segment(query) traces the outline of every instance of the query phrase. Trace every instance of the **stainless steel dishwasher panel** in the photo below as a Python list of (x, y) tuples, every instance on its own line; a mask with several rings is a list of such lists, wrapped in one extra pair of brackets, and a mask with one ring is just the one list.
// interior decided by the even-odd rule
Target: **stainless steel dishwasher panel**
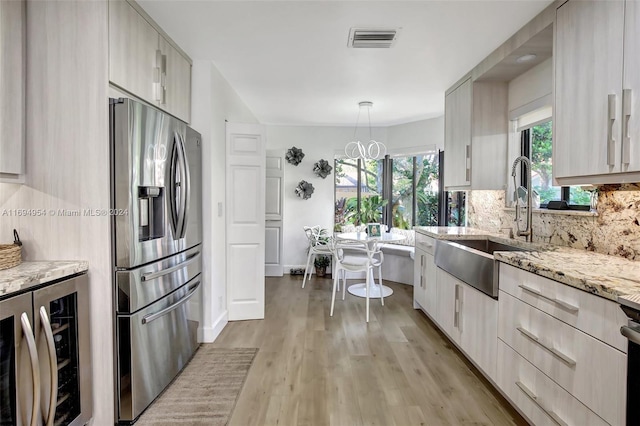
[(120, 423), (129, 423), (134, 421), (177, 375), (191, 358), (198, 346), (197, 340), (198, 314), (188, 301), (200, 290), (200, 276), (198, 275), (174, 292), (132, 315), (117, 315), (118, 337), (118, 415)]

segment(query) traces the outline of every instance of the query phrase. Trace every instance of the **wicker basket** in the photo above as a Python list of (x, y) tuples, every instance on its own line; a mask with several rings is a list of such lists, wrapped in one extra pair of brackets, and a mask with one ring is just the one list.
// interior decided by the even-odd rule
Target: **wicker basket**
[(17, 244), (0, 244), (0, 270), (8, 269), (19, 265), (22, 261), (21, 256), (21, 246)]

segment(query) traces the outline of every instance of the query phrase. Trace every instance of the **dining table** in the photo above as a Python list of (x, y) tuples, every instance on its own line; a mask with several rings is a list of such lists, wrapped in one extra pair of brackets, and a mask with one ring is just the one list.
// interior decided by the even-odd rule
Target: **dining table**
[[(356, 241), (367, 244), (369, 250), (372, 250), (376, 244), (391, 242), (398, 242), (404, 240), (406, 237), (400, 234), (385, 232), (378, 236), (371, 237), (365, 232), (351, 232), (347, 233), (340, 233), (335, 236), (337, 240)], [(353, 284), (346, 289), (351, 294), (358, 297), (366, 298), (366, 282)], [(373, 275), (371, 280), (372, 284), (369, 290), (369, 298), (380, 298), (380, 287), (373, 282)], [(393, 289), (383, 284), (381, 287), (383, 296), (387, 297), (393, 294)], [(373, 270), (371, 270), (371, 274), (373, 274)]]

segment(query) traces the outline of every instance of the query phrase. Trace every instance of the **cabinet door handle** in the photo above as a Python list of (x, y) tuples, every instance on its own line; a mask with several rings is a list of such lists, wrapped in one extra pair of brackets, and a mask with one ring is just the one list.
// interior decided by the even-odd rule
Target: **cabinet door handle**
[(611, 166), (615, 166), (615, 139), (613, 135), (613, 130), (615, 122), (616, 116), (616, 102), (617, 96), (614, 94), (608, 94), (608, 115), (607, 138), (607, 165)]
[(45, 426), (53, 426), (57, 404), (58, 379), (57, 368), (57, 358), (53, 334), (48, 315), (45, 306), (40, 306), (40, 319), (45, 335), (49, 360), (50, 372), (50, 389), (48, 413), (45, 418)]
[(154, 69), (154, 75), (155, 101), (161, 101), (162, 97), (163, 86), (161, 81), (162, 77), (162, 54), (161, 50), (157, 49), (156, 52), (156, 66)]
[(542, 293), (538, 290), (527, 286), (523, 284), (517, 285), (524, 290), (535, 295), (552, 302), (573, 313), (577, 312), (579, 311), (579, 307), (573, 305), (558, 299), (547, 296)]
[(454, 328), (457, 328), (459, 332), (462, 332), (460, 320), (461, 304), (462, 304), (461, 297), (461, 288), (458, 284), (455, 287), (455, 295), (454, 318)]
[(465, 147), (465, 179), (468, 184), (470, 181), (470, 146), (468, 143)]
[(561, 426), (568, 426), (568, 424), (563, 420), (554, 412), (545, 406), (531, 390), (525, 385), (519, 381), (514, 382), (527, 397), (528, 397), (540, 408), (557, 424)]
[(424, 278), (421, 274), (420, 279), (420, 287), (423, 288), (424, 288)]
[(40, 383), (39, 364), (36, 345), (31, 325), (27, 314), (23, 312), (21, 315), (21, 322), (22, 330), (26, 340), (30, 361), (32, 376), (32, 391), (33, 397), (32, 401), (30, 426), (36, 426), (38, 423), (38, 412), (40, 404)]
[(632, 100), (632, 89), (623, 89), (623, 124), (622, 147), (622, 163), (628, 165), (630, 162), (630, 143), (631, 145), (630, 125), (629, 123), (631, 118)]
[(559, 350), (540, 341), (538, 337), (529, 331), (521, 327), (516, 327), (517, 330), (526, 337), (533, 342), (537, 344), (550, 352), (555, 356), (573, 368), (577, 362)]

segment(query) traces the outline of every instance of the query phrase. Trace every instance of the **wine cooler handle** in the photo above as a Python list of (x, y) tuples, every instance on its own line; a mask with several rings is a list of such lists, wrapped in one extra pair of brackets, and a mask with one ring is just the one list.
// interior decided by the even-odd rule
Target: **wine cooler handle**
[(32, 375), (32, 383), (33, 397), (32, 401), (30, 426), (36, 426), (38, 423), (38, 411), (40, 403), (40, 378), (38, 360), (37, 350), (32, 328), (27, 315), (24, 311), (21, 315), (21, 322), (22, 330), (26, 340), (30, 360)]
[(49, 359), (50, 371), (50, 391), (48, 412), (44, 420), (46, 426), (53, 426), (54, 422), (55, 414), (57, 403), (58, 377), (57, 370), (57, 359), (53, 334), (48, 314), (45, 307), (41, 305), (40, 310), (40, 319), (45, 335)]

